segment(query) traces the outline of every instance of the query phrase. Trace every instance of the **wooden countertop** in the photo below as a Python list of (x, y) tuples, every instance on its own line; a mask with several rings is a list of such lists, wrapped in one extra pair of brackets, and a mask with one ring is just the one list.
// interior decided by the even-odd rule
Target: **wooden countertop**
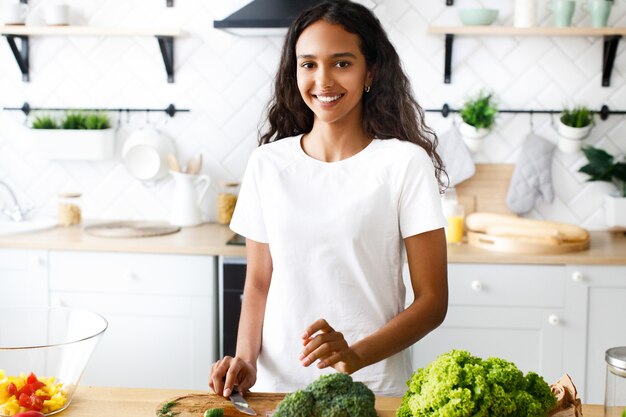
[[(95, 387), (79, 387), (69, 407), (57, 416), (62, 417), (155, 417), (155, 410), (159, 404), (168, 399), (184, 395), (191, 392), (202, 393), (198, 391), (192, 391), (157, 389), (115, 388)], [(395, 417), (395, 411), (399, 406), (401, 399), (393, 397), (377, 397), (376, 406), (379, 417)], [(603, 407), (599, 405), (583, 405), (583, 413), (585, 417), (603, 417)]]
[[(179, 233), (154, 237), (130, 238), (113, 238), (95, 237), (84, 233), (80, 227), (59, 227), (45, 231), (20, 235), (0, 236), (0, 248), (65, 250), (177, 254), (234, 256), (245, 257), (245, 247), (225, 244), (234, 235), (226, 225), (209, 223), (194, 227), (184, 228)], [(554, 255), (526, 255), (497, 253), (469, 246), (465, 244), (448, 246), (448, 260), (452, 263), (532, 264), (572, 264), (605, 265), (626, 265), (626, 236), (622, 233), (598, 232), (591, 232), (591, 247), (584, 251)]]

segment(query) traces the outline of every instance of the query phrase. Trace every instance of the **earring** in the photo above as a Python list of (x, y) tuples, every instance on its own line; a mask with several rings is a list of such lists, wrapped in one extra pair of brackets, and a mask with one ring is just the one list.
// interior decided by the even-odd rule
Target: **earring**
[(365, 93), (369, 93), (371, 89), (371, 86), (367, 85), (364, 89)]

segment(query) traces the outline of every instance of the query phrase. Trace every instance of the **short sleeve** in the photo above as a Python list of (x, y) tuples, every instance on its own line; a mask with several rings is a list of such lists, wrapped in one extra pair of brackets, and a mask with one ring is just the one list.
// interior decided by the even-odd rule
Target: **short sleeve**
[(236, 233), (258, 242), (267, 243), (268, 239), (263, 212), (264, 212), (261, 197), (261, 191), (259, 187), (260, 182), (260, 174), (261, 168), (259, 164), (258, 151), (252, 153), (247, 165), (236, 206), (230, 224), (230, 229)]
[(424, 150), (420, 149), (410, 159), (407, 164), (402, 186), (399, 205), (399, 225), (402, 238), (445, 227), (447, 223), (443, 213), (439, 188), (432, 162)]

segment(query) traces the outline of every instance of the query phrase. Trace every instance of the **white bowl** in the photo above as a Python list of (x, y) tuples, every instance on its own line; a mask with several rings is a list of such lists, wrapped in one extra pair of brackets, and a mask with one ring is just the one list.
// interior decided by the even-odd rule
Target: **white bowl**
[(135, 177), (144, 181), (154, 181), (165, 177), (168, 173), (167, 154), (175, 154), (175, 150), (173, 142), (154, 128), (146, 127), (132, 133), (127, 139), (123, 147), (122, 154), (122, 159), (127, 170)]
[(498, 9), (475, 8), (476, 9), (459, 9), (458, 14), (460, 19), (464, 25), (473, 26), (480, 26), (491, 25), (497, 18), (499, 13)]

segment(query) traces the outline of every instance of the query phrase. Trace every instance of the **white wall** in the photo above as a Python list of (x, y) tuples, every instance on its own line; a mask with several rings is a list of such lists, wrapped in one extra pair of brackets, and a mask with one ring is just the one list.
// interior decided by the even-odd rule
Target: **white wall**
[[(175, 40), (175, 83), (168, 85), (157, 43), (153, 38), (31, 37), (31, 82), (24, 83), (6, 40), (0, 41), (0, 107), (19, 107), (26, 101), (35, 107), (138, 107), (164, 108), (170, 104), (192, 110), (173, 117), (151, 114), (148, 120), (174, 139), (182, 160), (202, 151), (206, 164), (204, 170), (215, 180), (240, 180), (250, 153), (256, 145), (257, 128), (270, 91), (282, 38), (238, 37), (212, 28), (213, 19), (222, 19), (248, 2), (240, 0), (175, 0), (175, 8), (167, 8), (164, 0), (67, 0), (72, 9), (71, 23), (99, 26), (157, 26), (182, 28), (186, 36)], [(513, 0), (456, 0), (454, 7), (445, 7), (445, 0), (375, 0), (375, 10), (400, 53), (420, 103), (426, 108), (439, 108), (446, 102), (457, 108), (468, 94), (486, 86), (497, 93), (501, 108), (562, 108), (565, 104), (582, 103), (598, 110), (603, 103), (614, 109), (626, 110), (626, 59), (624, 41), (620, 44), (610, 87), (601, 87), (602, 37), (457, 37), (454, 46), (452, 84), (443, 84), (444, 37), (425, 35), (428, 25), (458, 25), (457, 8), (479, 4), (500, 8), (499, 24), (512, 25)], [(0, 177), (19, 189), (19, 198), (36, 205), (41, 213), (55, 215), (57, 192), (70, 189), (83, 191), (83, 215), (88, 218), (109, 219), (166, 219), (169, 212), (174, 183), (169, 179), (146, 185), (130, 176), (118, 158), (100, 162), (55, 162), (40, 158), (31, 146), (22, 125), (26, 118), (19, 112), (1, 112), (0, 117)], [(529, 216), (576, 223), (595, 230), (605, 228), (600, 197), (607, 191), (603, 185), (587, 183), (577, 169), (585, 163), (582, 154), (567, 155), (556, 152), (552, 167), (556, 198), (552, 204), (540, 204)], [(476, 162), (515, 163), (521, 145), (529, 129), (529, 115), (500, 115), (495, 132), (488, 138), (483, 151), (475, 156)], [(598, 121), (588, 141), (616, 153), (626, 153), (626, 127), (623, 116), (611, 116), (608, 121)], [(117, 156), (128, 134), (146, 124), (146, 113), (121, 117), (117, 145)], [(557, 140), (549, 116), (535, 115), (534, 129), (549, 140)], [(609, 23), (614, 26), (626, 26), (626, 2), (617, 0)], [(28, 23), (35, 24), (41, 20), (41, 7), (47, 0), (31, 0)], [(427, 119), (441, 134), (451, 122), (436, 114), (428, 114)], [(540, 26), (552, 26), (546, 0), (540, 0)], [(203, 204), (205, 218), (215, 219), (215, 192)], [(576, 26), (588, 26), (589, 17), (578, 8), (574, 17)]]

